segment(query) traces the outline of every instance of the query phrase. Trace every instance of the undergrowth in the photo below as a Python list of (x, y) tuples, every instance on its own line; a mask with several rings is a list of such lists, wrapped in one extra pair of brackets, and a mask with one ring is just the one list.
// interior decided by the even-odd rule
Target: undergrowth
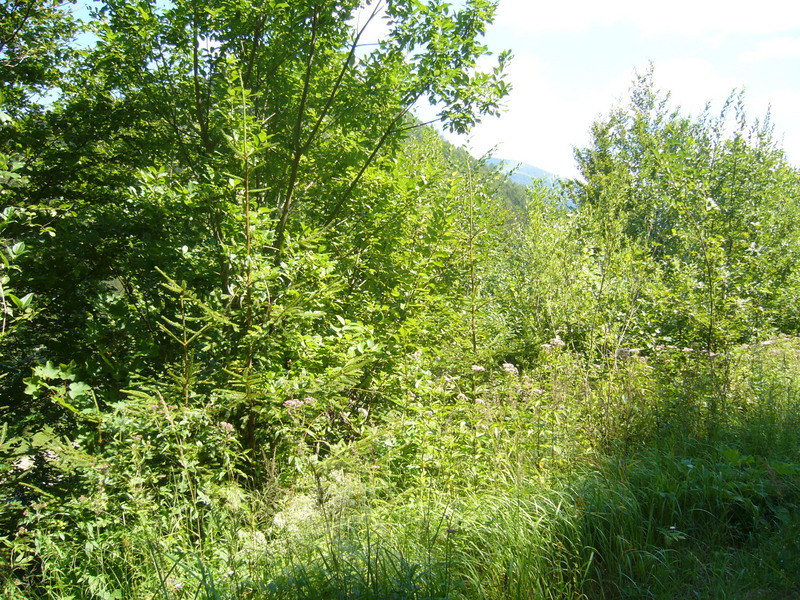
[(68, 498), (40, 497), (35, 503), (5, 495), (5, 516), (19, 508), (17, 533), (1, 540), (3, 598), (308, 599), (365, 599), (800, 598), (800, 355), (800, 342), (785, 337), (771, 343), (738, 348), (723, 357), (666, 349), (588, 367), (580, 356), (560, 347), (549, 349), (536, 368), (521, 372), (510, 363), (470, 367), (460, 376), (420, 371), (415, 392), (381, 417), (364, 416), (363, 435), (317, 453), (298, 445), (296, 460), (257, 488), (235, 466), (240, 447), (210, 407), (188, 411), (165, 403), (150, 408), (144, 395), (134, 396), (102, 424), (105, 437), (114, 440), (105, 455), (66, 464), (61, 475), (80, 473), (83, 486)]

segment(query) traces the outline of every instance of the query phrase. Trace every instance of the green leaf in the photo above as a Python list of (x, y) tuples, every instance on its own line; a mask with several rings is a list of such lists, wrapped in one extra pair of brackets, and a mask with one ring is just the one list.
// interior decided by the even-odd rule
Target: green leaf
[(87, 395), (91, 392), (91, 387), (87, 384), (83, 382), (77, 381), (69, 384), (68, 396), (74, 400), (83, 397)]
[(26, 252), (26, 246), (24, 242), (18, 242), (14, 244), (9, 248), (9, 253), (12, 259), (17, 258)]
[(50, 361), (46, 361), (45, 365), (40, 365), (33, 368), (33, 374), (44, 379), (54, 379), (69, 380), (74, 379), (74, 375), (69, 367), (64, 365), (56, 366)]
[(33, 293), (29, 293), (19, 299), (15, 294), (8, 293), (7, 296), (20, 310), (27, 310), (30, 306), (31, 302), (33, 298)]

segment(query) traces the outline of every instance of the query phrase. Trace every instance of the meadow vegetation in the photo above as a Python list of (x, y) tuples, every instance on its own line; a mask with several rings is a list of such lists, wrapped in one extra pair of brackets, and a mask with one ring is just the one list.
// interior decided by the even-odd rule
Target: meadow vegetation
[[(12, 26), (0, 32), (0, 310), (0, 455), (0, 595), (10, 600), (125, 599), (447, 599), (800, 598), (800, 174), (773, 139), (769, 119), (748, 119), (743, 96), (734, 92), (717, 114), (685, 115), (653, 86), (652, 73), (635, 75), (629, 101), (593, 124), (591, 144), (576, 151), (581, 179), (521, 189), (410, 116), (421, 99), (438, 104), (442, 126), (461, 131), (498, 110), (505, 94), (504, 52), (487, 71), (481, 36), (494, 15), (494, 3), (314, 1), (280, 2), (104, 0), (84, 24), (53, 0), (18, 0), (2, 19)], [(364, 23), (381, 18), (387, 26), (382, 43), (363, 45)]]

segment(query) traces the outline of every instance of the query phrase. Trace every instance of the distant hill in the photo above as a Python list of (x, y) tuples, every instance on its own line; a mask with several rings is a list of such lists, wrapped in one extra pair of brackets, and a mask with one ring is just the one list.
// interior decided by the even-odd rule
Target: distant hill
[(513, 161), (505, 159), (490, 158), (485, 162), (492, 166), (497, 166), (505, 173), (514, 173), (510, 176), (510, 180), (520, 185), (527, 186), (531, 185), (534, 180), (544, 180), (551, 185), (555, 183), (559, 180), (558, 176), (537, 167), (517, 161)]

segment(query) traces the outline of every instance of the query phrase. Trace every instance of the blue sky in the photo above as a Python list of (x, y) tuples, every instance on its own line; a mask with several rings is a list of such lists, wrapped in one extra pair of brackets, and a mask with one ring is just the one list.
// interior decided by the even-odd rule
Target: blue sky
[(547, 3), (528, 0), (500, 0), (497, 17), (487, 36), (487, 43), (495, 53), (507, 48), (516, 55), (508, 76), (513, 88), (503, 117), (488, 119), (467, 138), (450, 138), (480, 155), (497, 145), (496, 156), (525, 162), (566, 177), (577, 176), (572, 147), (588, 145), (591, 122), (608, 113), (615, 104), (625, 103), (636, 70), (645, 71), (652, 60), (656, 87), (671, 92), (673, 105), (680, 106), (685, 114), (698, 114), (708, 101), (716, 111), (734, 89), (745, 89), (745, 103), (750, 119), (763, 117), (770, 108), (775, 132), (790, 161), (800, 166), (800, 5), (794, 0), (761, 0), (757, 3), (738, 0), (672, 0), (668, 3), (655, 3), (644, 0), (551, 0)]

